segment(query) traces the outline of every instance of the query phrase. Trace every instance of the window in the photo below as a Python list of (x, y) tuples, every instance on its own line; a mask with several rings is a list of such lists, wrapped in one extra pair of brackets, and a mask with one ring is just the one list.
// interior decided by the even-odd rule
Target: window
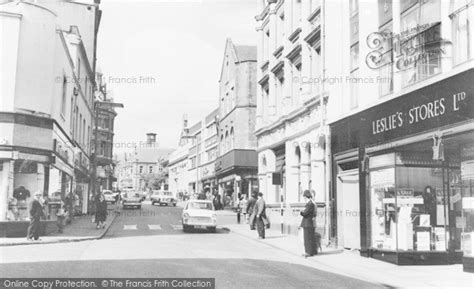
[(270, 44), (269, 38), (270, 40), (270, 31), (269, 29), (265, 31), (264, 38), (263, 49), (264, 57), (263, 61), (265, 62), (269, 60), (269, 55), (270, 47), (269, 42)]
[(296, 1), (292, 1), (292, 6), (293, 18), (291, 30), (293, 32), (298, 28), (300, 27), (302, 18), (302, 0), (294, 0)]
[(144, 167), (142, 166), (143, 165), (139, 166), (139, 174), (142, 174), (143, 172)]
[(472, 44), (472, 32), (469, 28), (470, 21), (469, 16), (469, 8), (467, 8), (467, 4), (472, 0), (452, 0), (452, 6), (453, 14), (451, 14), (452, 24), (453, 53), (453, 64), (456, 65), (466, 61), (471, 58), (470, 55), (470, 48)]
[(230, 150), (234, 149), (235, 141), (234, 134), (234, 130), (235, 129), (231, 128), (230, 135)]
[(359, 96), (358, 92), (359, 86), (358, 81), (359, 71), (359, 43), (355, 43), (351, 48), (351, 60), (350, 67), (351, 65), (350, 80), (351, 78), (350, 85), (350, 109), (354, 109), (358, 107), (358, 96)]
[(350, 0), (350, 15), (352, 16), (358, 13), (359, 9), (358, 0)]
[(148, 173), (151, 174), (153, 173), (153, 166), (149, 166), (149, 170)]
[[(377, 82), (379, 86), (379, 96), (383, 96), (388, 94), (393, 91), (393, 51), (392, 40), (389, 36), (388, 38), (384, 39), (381, 46), (382, 58), (381, 63), (383, 63), (383, 66), (379, 68), (378, 73), (379, 73), (378, 77)], [(393, 30), (393, 21), (389, 20), (391, 21), (380, 27), (379, 31), (383, 34), (389, 35)]]
[(79, 82), (81, 82), (81, 61), (79, 57), (77, 60), (77, 66), (76, 70), (77, 74), (77, 79), (78, 77)]
[(349, 4), (350, 14), (350, 33), (351, 31), (350, 40), (350, 80), (351, 78), (350, 87), (350, 109), (358, 108), (358, 82), (359, 56), (359, 9), (358, 0), (350, 0), (350, 6)]
[(64, 74), (63, 77), (62, 88), (61, 105), (61, 115), (64, 116), (65, 116), (66, 112), (66, 102), (67, 84), (67, 78)]
[(421, 81), (441, 71), (441, 62), (442, 52), (440, 45), (441, 33), (440, 12), (440, 0), (422, 0), (401, 14), (401, 30), (406, 36), (400, 40), (400, 51), (398, 51), (400, 58), (396, 60), (397, 69), (402, 72), (402, 85), (405, 86)]
[[(293, 104), (297, 105), (298, 104), (300, 103), (301, 85), (302, 81), (292, 81), (292, 88)], [(296, 79), (301, 80), (301, 63), (299, 63), (295, 65), (292, 65), (292, 79)]]
[(70, 120), (70, 131), (72, 136), (74, 136), (74, 99), (75, 98), (71, 97), (71, 103)]
[(84, 146), (86, 141), (86, 122), (84, 117), (83, 121), (82, 130), (82, 137), (81, 142), (82, 140), (82, 146)]
[(78, 134), (77, 141), (80, 142), (81, 142), (82, 138), (82, 122), (83, 124), (82, 114), (80, 114), (79, 121), (78, 130)]

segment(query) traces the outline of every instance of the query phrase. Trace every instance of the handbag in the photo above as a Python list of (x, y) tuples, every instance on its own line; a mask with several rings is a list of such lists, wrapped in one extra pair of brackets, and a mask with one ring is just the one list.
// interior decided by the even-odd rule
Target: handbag
[(264, 224), (266, 229), (270, 229), (270, 225), (271, 225), (269, 220), (267, 216), (262, 216), (262, 220)]

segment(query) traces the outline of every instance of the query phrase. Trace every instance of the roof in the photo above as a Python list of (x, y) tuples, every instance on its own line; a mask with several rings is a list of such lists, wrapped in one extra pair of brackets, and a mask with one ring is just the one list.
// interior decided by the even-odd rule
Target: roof
[(257, 50), (256, 46), (242, 45), (235, 45), (234, 43), (234, 49), (236, 54), (237, 60), (237, 62), (254, 61), (258, 60), (257, 59)]
[(159, 161), (159, 160), (163, 161), (168, 159), (170, 154), (174, 151), (174, 149), (166, 148), (137, 148), (136, 155), (137, 162), (144, 162), (155, 163)]

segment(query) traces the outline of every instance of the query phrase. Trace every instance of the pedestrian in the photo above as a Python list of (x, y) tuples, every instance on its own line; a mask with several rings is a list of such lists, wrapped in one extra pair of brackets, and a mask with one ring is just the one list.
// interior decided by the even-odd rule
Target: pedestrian
[(200, 200), (206, 200), (206, 193), (205, 195), (204, 191), (201, 191), (198, 196), (197, 199)]
[(105, 228), (105, 224), (107, 213), (107, 203), (104, 196), (100, 191), (96, 197), (96, 213), (95, 217), (96, 227), (97, 229), (104, 228)]
[(247, 195), (243, 195), (239, 204), (240, 210), (243, 216), (246, 223), (248, 224), (247, 213)]
[(56, 214), (57, 218), (57, 221), (58, 233), (63, 233), (64, 223), (65, 218), (67, 213), (67, 209), (63, 198), (60, 199), (60, 204), (59, 209)]
[(304, 199), (306, 203), (305, 209), (299, 213), (303, 217), (301, 223), (300, 227), (303, 227), (304, 241), (305, 252), (302, 256), (307, 257), (313, 256), (317, 254), (316, 244), (315, 233), (314, 219), (316, 211), (315, 206), (312, 199), (312, 195), (309, 190), (305, 190), (303, 194)]
[(241, 222), (241, 215), (242, 211), (241, 204), (240, 202), (242, 201), (242, 197), (239, 197), (239, 201), (237, 203), (237, 208), (236, 206), (237, 212), (237, 224), (240, 224)]
[(256, 225), (258, 233), (259, 239), (265, 239), (265, 228), (266, 224), (265, 223), (266, 217), (266, 213), (265, 202), (263, 198), (263, 193), (259, 192), (258, 194), (258, 198), (255, 205), (254, 210), (256, 217)]
[(30, 204), (30, 208), (29, 212), (30, 216), (30, 223), (27, 232), (27, 240), (31, 241), (32, 240), (39, 240), (40, 220), (44, 215), (43, 207), (41, 203), (42, 192), (38, 191), (34, 194), (34, 196)]
[(247, 203), (246, 212), (249, 217), (248, 222), (250, 224), (250, 228), (251, 230), (255, 230), (255, 228), (256, 214), (254, 213), (255, 209), (256, 202), (258, 197), (258, 193), (257, 192), (253, 192), (250, 199)]

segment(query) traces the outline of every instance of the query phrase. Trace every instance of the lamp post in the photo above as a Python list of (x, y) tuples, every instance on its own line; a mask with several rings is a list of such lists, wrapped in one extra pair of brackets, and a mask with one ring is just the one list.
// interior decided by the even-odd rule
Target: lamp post
[(96, 194), (97, 176), (97, 158), (98, 154), (97, 152), (98, 146), (98, 129), (99, 115), (100, 109), (102, 109), (123, 108), (125, 106), (121, 103), (117, 103), (104, 101), (95, 101), (94, 106), (95, 119), (94, 138), (94, 151), (92, 161), (92, 188), (91, 190), (94, 195)]

